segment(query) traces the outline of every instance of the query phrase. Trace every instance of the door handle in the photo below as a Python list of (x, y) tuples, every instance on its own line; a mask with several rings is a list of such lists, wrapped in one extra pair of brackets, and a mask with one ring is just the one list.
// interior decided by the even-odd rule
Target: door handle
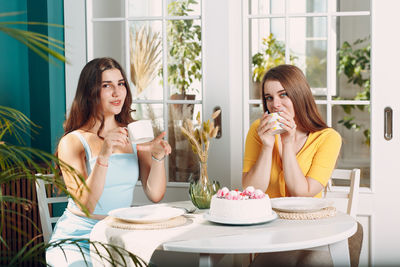
[(222, 137), (222, 111), (220, 107), (218, 106), (216, 106), (215, 108), (214, 106), (213, 113), (218, 110), (221, 110), (220, 114), (214, 120), (214, 125), (219, 127), (218, 132), (215, 138), (218, 139)]
[(384, 110), (384, 139), (388, 141), (392, 139), (393, 135), (393, 113), (392, 108), (388, 107), (387, 106)]

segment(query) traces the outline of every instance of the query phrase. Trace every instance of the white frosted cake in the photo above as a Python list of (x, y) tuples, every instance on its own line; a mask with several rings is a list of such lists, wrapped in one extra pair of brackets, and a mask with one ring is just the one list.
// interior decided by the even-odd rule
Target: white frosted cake
[(271, 203), (269, 197), (265, 193), (258, 189), (256, 190), (251, 185), (242, 192), (237, 190), (230, 190), (225, 187), (221, 189), (212, 197), (210, 206), (209, 215), (218, 218), (239, 221), (256, 220), (270, 216), (272, 213)]

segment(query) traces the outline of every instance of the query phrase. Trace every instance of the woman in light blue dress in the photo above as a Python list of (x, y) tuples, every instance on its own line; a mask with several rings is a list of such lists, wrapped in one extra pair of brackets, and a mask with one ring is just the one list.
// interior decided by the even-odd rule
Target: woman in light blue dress
[[(95, 224), (106, 216), (108, 212), (116, 208), (129, 207), (132, 203), (134, 187), (140, 176), (144, 192), (151, 201), (158, 202), (163, 198), (166, 188), (166, 177), (163, 158), (171, 152), (171, 146), (163, 139), (165, 131), (151, 142), (139, 145), (134, 145), (129, 141), (126, 125), (133, 121), (131, 114), (132, 97), (126, 76), (120, 65), (113, 58), (99, 58), (91, 61), (83, 68), (79, 80), (75, 97), (68, 116), (64, 124), (64, 134), (58, 145), (57, 154), (60, 159), (71, 166), (85, 178), (86, 186), (66, 171), (62, 170), (64, 180), (68, 190), (79, 202), (87, 208), (89, 216), (84, 213), (76, 202), (69, 198), (68, 205), (64, 213), (57, 223), (50, 241), (53, 244), (65, 239), (73, 240), (88, 239), (91, 231)], [(51, 266), (92, 266), (89, 251), (89, 243), (82, 241), (78, 241), (79, 247), (73, 244), (63, 244), (62, 249), (57, 246), (49, 248), (46, 252), (46, 261)]]

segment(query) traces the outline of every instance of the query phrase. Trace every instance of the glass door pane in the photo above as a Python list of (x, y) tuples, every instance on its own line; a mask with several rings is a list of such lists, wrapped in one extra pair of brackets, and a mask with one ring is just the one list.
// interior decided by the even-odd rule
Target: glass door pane
[(371, 30), (370, 25), (370, 16), (345, 16), (337, 18), (337, 70), (336, 95), (332, 95), (333, 99), (343, 104), (333, 106), (332, 113), (332, 125), (342, 136), (344, 145), (342, 147), (341, 154), (338, 162), (338, 166), (344, 168), (352, 168), (357, 167), (361, 169), (361, 186), (370, 187), (370, 166), (371, 162), (370, 145), (370, 78), (371, 74), (370, 55), (371, 46), (370, 37)]

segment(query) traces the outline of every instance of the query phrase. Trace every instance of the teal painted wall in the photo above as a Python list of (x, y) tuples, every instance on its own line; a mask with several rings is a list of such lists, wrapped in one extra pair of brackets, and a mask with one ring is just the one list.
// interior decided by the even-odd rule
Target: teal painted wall
[[(54, 152), (60, 138), (64, 132), (62, 125), (65, 119), (66, 106), (65, 79), (65, 68), (63, 63), (59, 62), (58, 66), (51, 66), (49, 69), (49, 80), (50, 94), (49, 98), (50, 104), (50, 120), (52, 123), (50, 124), (51, 138), (51, 148)], [(64, 0), (48, 0), (48, 19), (49, 21), (57, 24), (64, 25), (64, 8), (63, 10)], [(64, 32), (63, 28), (49, 28), (49, 35), (59, 40), (64, 41)]]
[[(28, 63), (28, 48), (16, 40), (5, 34), (0, 32), (0, 105), (11, 107), (19, 110), (28, 116), (30, 113), (30, 101)], [(2, 13), (7, 12), (26, 11), (26, 1), (16, 1), (0, 0), (0, 12)], [(0, 21), (27, 21), (27, 13), (10, 17), (0, 17)], [(30, 138), (27, 137), (23, 139), (27, 145), (30, 145)], [(27, 26), (18, 26), (19, 29), (26, 30)]]
[[(63, 134), (62, 124), (64, 120), (65, 110), (65, 71), (64, 64), (58, 61), (54, 64), (48, 63), (28, 49), (19, 42), (0, 32), (0, 59), (2, 63), (0, 66), (0, 105), (9, 106), (18, 109), (28, 116), (32, 121), (41, 126), (39, 130), (39, 134), (32, 136), (31, 141), (28, 140), (28, 145), (50, 152), (54, 152), (59, 138)], [(64, 25), (63, 0), (15, 0), (11, 1), (7, 0), (0, 0), (0, 12), (27, 11), (22, 15), (12, 17), (0, 18), (0, 21), (10, 20), (21, 21), (34, 21), (45, 22)], [(64, 37), (64, 32), (63, 28), (58, 28), (42, 26), (23, 26), (23, 28), (45, 34), (62, 41)]]

